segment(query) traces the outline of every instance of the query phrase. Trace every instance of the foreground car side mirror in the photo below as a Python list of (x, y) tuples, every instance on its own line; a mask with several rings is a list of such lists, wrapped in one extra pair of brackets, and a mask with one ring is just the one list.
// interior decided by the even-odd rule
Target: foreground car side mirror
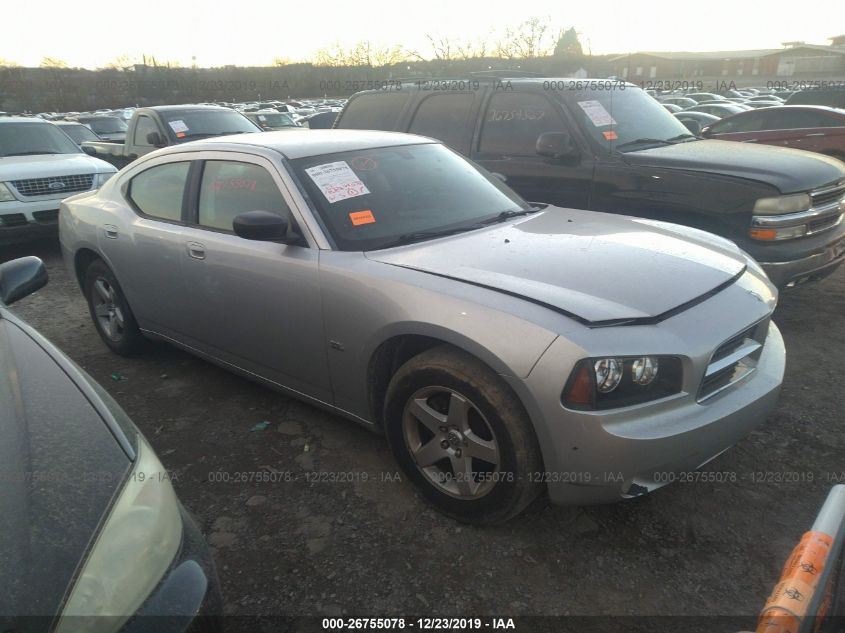
[(539, 136), (536, 143), (536, 153), (539, 155), (558, 159), (578, 157), (579, 153), (577, 147), (573, 144), (571, 136), (567, 133), (555, 132), (546, 132)]
[(91, 156), (97, 157), (96, 156), (96, 150), (92, 147), (84, 145), (82, 145), (81, 148), (83, 152)]
[(9, 305), (33, 293), (44, 286), (48, 280), (48, 275), (42, 260), (34, 256), (29, 256), (13, 260), (0, 265), (0, 303)]
[(259, 241), (273, 241), (287, 243), (297, 242), (300, 237), (288, 235), (289, 225), (287, 219), (278, 214), (260, 210), (239, 213), (233, 220), (233, 228), (236, 235), (245, 239)]
[(158, 131), (148, 133), (146, 139), (149, 144), (156, 147), (164, 147), (166, 144), (166, 142)]

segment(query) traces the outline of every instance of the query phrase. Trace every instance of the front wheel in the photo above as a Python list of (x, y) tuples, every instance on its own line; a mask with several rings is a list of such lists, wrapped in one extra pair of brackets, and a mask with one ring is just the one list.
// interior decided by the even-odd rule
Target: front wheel
[(406, 362), (397, 372), (389, 384), (385, 406), (385, 432), (400, 467), (417, 486), (424, 497), (443, 513), (462, 521), (479, 524), (499, 524), (518, 514), (542, 492), (542, 486), (532, 474), (542, 471), (542, 461), (535, 433), (521, 403), (501, 378), (472, 356), (446, 345), (426, 351)]
[(133, 314), (114, 274), (102, 260), (94, 260), (85, 272), (84, 288), (90, 314), (99, 335), (111, 350), (120, 355), (129, 356), (137, 351), (143, 339)]

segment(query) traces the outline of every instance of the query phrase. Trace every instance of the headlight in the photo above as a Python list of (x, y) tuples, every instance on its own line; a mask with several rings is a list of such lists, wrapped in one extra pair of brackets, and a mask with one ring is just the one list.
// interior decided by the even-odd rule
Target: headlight
[(5, 183), (0, 182), (0, 202), (5, 202), (12, 201), (16, 199)]
[(116, 172), (108, 172), (104, 173), (98, 173), (95, 178), (94, 183), (95, 188), (98, 188), (105, 184), (111, 177), (115, 175)]
[(134, 614), (159, 582), (170, 565), (181, 544), (182, 522), (179, 505), (166, 471), (145, 439), (138, 435), (138, 453), (133, 471), (113, 507), (87, 559), (67, 601), (56, 633), (83, 631), (87, 633), (110, 633), (119, 629), (126, 620)]
[(682, 366), (680, 358), (669, 356), (640, 356), (636, 357), (612, 357), (585, 359), (577, 363), (563, 391), (562, 403), (569, 408), (580, 410), (604, 410), (642, 403), (680, 393), (682, 384)]
[(779, 215), (793, 213), (808, 210), (811, 206), (811, 202), (810, 195), (806, 193), (758, 199), (755, 204), (753, 210), (753, 214), (758, 215)]

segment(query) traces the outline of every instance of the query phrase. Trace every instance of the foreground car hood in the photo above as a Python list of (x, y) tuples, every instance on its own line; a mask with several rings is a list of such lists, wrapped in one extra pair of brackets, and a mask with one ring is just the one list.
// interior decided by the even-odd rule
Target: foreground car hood
[[(0, 498), (0, 630), (19, 629), (4, 619), (10, 616), (49, 615), (56, 613), (75, 572), (124, 478), (131, 462), (89, 401), (53, 358), (24, 330), (7, 319), (0, 309), (0, 481), (3, 487)], [(49, 617), (23, 626), (26, 631), (49, 629)]]
[(841, 162), (826, 156), (801, 150), (758, 144), (706, 139), (626, 153), (624, 157), (629, 164), (651, 167), (659, 167), (716, 173), (759, 181), (775, 186), (782, 193), (801, 192), (831, 184), (845, 177)]
[(746, 258), (732, 243), (711, 234), (677, 225), (603, 213), (549, 207), (544, 211), (514, 223), (405, 247), (366, 253), (369, 259), (487, 287), (543, 304), (592, 325), (638, 319), (659, 319), (676, 309), (733, 282), (746, 268)]
[(24, 179), (96, 173), (114, 172), (115, 168), (104, 161), (89, 156), (81, 152), (77, 154), (60, 154), (0, 157), (0, 182)]

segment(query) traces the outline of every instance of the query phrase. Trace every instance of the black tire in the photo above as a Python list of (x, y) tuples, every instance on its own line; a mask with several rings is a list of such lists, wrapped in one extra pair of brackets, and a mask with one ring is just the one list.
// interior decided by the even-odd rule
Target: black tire
[[(439, 346), (410, 359), (394, 375), (388, 387), (384, 410), (385, 432), (398, 465), (428, 501), (444, 514), (463, 522), (488, 525), (502, 523), (517, 515), (543, 492), (543, 487), (532, 474), (542, 472), (542, 459), (536, 436), (527, 414), (517, 397), (501, 378), (473, 356), (449, 346)], [(450, 421), (466, 418), (465, 432), (453, 429)], [(433, 411), (444, 418), (443, 426), (431, 431), (431, 424), (440, 425), (431, 415)], [(441, 460), (425, 466), (418, 466), (415, 450), (422, 457), (418, 461)], [(475, 457), (479, 452), (494, 459), (497, 464)], [(469, 475), (461, 479), (457, 474), (456, 464)], [(454, 405), (459, 412), (453, 417), (448, 414)], [(461, 489), (461, 481), (470, 482)], [(420, 422), (424, 417), (430, 424)]]
[[(114, 352), (122, 356), (131, 356), (140, 349), (143, 338), (131, 309), (117, 280), (110, 268), (101, 260), (97, 259), (92, 262), (85, 271), (83, 286), (91, 317), (97, 331), (104, 343)], [(111, 333), (103, 320), (110, 320), (114, 327)], [(103, 314), (102, 310), (110, 310), (110, 317)], [(104, 294), (104, 291), (111, 296), (111, 304)]]

